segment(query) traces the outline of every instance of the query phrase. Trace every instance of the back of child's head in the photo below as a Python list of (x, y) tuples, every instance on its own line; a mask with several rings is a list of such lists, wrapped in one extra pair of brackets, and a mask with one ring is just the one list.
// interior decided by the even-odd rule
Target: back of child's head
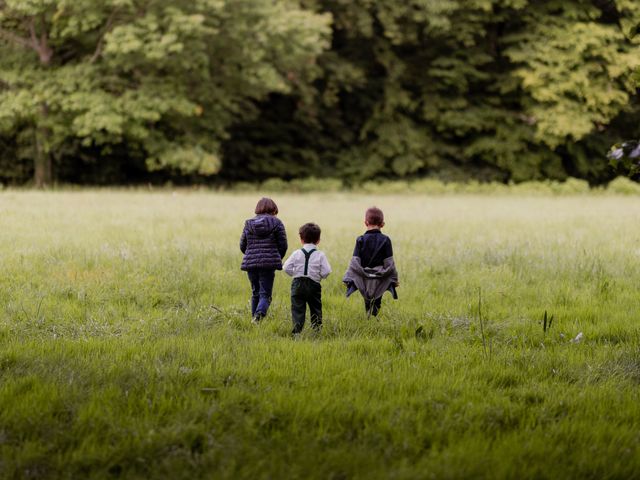
[(278, 208), (276, 204), (272, 199), (266, 197), (262, 197), (257, 204), (255, 210), (255, 214), (260, 215), (260, 214), (277, 215), (278, 213)]
[(374, 226), (378, 226), (382, 227), (384, 224), (384, 215), (381, 209), (374, 207), (370, 207), (366, 212), (365, 217), (365, 221), (367, 225)]
[(321, 233), (321, 229), (317, 224), (313, 223), (307, 223), (300, 227), (299, 232), (300, 237), (303, 242), (307, 244), (316, 244), (320, 241)]

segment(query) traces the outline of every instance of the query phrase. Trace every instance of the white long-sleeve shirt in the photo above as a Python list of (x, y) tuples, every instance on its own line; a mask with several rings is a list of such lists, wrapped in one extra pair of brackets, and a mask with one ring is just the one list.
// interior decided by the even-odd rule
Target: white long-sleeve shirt
[(304, 274), (305, 260), (305, 256), (301, 249), (294, 251), (284, 264), (283, 268), (286, 273), (294, 278), (303, 277), (307, 277), (317, 282), (327, 278), (332, 271), (331, 267), (326, 256), (322, 251), (318, 250), (316, 245), (312, 244), (304, 244), (303, 249), (308, 252), (315, 250), (310, 256), (307, 271), (307, 275)]

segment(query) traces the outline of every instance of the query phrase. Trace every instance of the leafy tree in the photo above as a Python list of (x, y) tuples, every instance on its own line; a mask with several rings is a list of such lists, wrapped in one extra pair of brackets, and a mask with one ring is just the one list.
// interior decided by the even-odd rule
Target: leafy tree
[(338, 1), (309, 0), (304, 4), (317, 11), (329, 12), (334, 16), (332, 49), (318, 58), (323, 74), (302, 97), (277, 96), (264, 103), (260, 119), (235, 129), (225, 148), (225, 167), (237, 174), (243, 161), (249, 176), (300, 176), (330, 172), (357, 180), (377, 176), (438, 175), (445, 178), (479, 178), (517, 181), (538, 178), (564, 178), (569, 174), (602, 181), (609, 173), (600, 153), (618, 117), (636, 114), (628, 106), (634, 90), (630, 77), (640, 49), (621, 33), (620, 23), (640, 12), (634, 1), (611, 5), (609, 1), (453, 0), (439, 1), (421, 0), (378, 2), (371, 0)]
[(296, 2), (259, 0), (0, 0), (0, 38), (4, 41), (0, 53), (0, 132), (16, 139), (19, 149), (35, 160), (33, 181), (40, 186), (52, 183), (54, 165), (67, 156), (80, 155), (88, 150), (107, 156), (113, 148), (125, 144), (130, 156), (142, 156), (150, 169), (171, 168), (182, 172), (215, 173), (220, 169), (219, 146), (230, 125), (255, 113), (253, 103), (272, 92), (295, 92), (297, 82), (308, 81), (315, 73), (314, 59), (327, 45), (330, 18), (300, 9)]
[(0, 0), (0, 142), (7, 145), (0, 167), (2, 178), (17, 178), (24, 170), (24, 159), (34, 159), (36, 184), (50, 183), (55, 165), (59, 173), (75, 171), (75, 179), (91, 178), (98, 162), (111, 170), (141, 165), (158, 175), (208, 175), (218, 172), (225, 178), (254, 180), (273, 177), (337, 176), (355, 182), (370, 178), (434, 175), (447, 179), (485, 179), (508, 181), (576, 176), (595, 182), (605, 181), (613, 174), (601, 153), (619, 138), (640, 137), (640, 109), (636, 103), (634, 73), (640, 78), (640, 45), (629, 36), (640, 22), (640, 3), (630, 0), (281, 0)]

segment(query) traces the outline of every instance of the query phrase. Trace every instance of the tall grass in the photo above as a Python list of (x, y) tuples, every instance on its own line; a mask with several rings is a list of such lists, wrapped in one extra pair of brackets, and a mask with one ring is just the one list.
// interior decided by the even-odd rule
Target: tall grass
[[(239, 270), (238, 240), (243, 220), (250, 217), (257, 198), (248, 194), (83, 192), (31, 193), (4, 191), (0, 196), (0, 474), (4, 478), (195, 478), (632, 478), (640, 476), (640, 337), (637, 319), (640, 278), (640, 205), (635, 198), (582, 194), (568, 197), (374, 195), (338, 193), (275, 196), (295, 249), (297, 226), (315, 220), (323, 229), (322, 247), (336, 271), (323, 285), (325, 327), (318, 337), (307, 328), (299, 341), (290, 340), (289, 280), (278, 274), (272, 310), (261, 326), (250, 325), (247, 279)], [(400, 301), (385, 298), (380, 318), (368, 320), (360, 299), (344, 299), (340, 278), (362, 227), (363, 210), (374, 203), (384, 209), (401, 277)], [(545, 328), (544, 314), (554, 318), (551, 330)], [(582, 341), (571, 342), (582, 331)]]

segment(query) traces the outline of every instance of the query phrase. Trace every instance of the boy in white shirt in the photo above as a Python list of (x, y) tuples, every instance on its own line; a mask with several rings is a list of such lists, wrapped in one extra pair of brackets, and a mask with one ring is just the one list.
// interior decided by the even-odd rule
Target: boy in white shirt
[(321, 229), (317, 224), (308, 223), (299, 228), (299, 234), (303, 247), (292, 254), (283, 266), (284, 271), (293, 278), (291, 289), (291, 302), (293, 326), (292, 335), (298, 335), (305, 325), (306, 305), (309, 305), (312, 328), (318, 330), (322, 327), (322, 320), (321, 280), (325, 279), (333, 271), (324, 253), (316, 248), (320, 241)]

